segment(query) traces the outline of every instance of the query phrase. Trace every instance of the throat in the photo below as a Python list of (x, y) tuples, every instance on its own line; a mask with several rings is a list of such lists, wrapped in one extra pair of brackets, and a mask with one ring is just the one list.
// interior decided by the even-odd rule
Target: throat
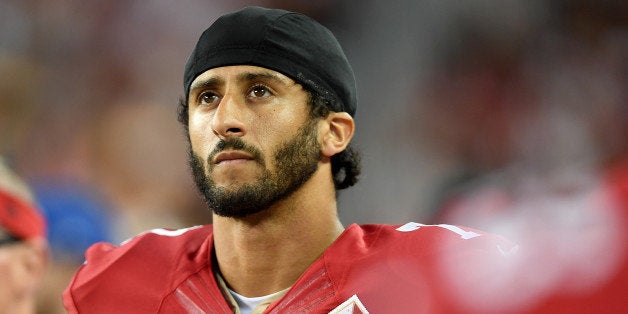
[(273, 230), (270, 226), (249, 227), (231, 236), (229, 240), (222, 239), (220, 233), (215, 232), (215, 262), (229, 288), (239, 294), (249, 297), (263, 296), (287, 289), (315, 262), (343, 231), (342, 225), (338, 222), (337, 226), (319, 234), (318, 228), (304, 229)]

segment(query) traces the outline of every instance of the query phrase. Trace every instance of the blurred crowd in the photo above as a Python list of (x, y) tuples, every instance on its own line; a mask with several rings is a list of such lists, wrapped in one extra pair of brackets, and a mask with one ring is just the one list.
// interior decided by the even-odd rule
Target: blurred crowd
[(202, 1), (76, 1), (0, 0), (0, 155), (28, 184), (47, 221), (52, 264), (40, 300), (40, 313), (63, 313), (59, 296), (76, 267), (82, 263), (85, 248), (96, 241), (118, 242), (151, 228), (177, 228), (210, 222), (210, 215), (197, 195), (187, 169), (185, 139), (176, 119), (176, 105), (182, 94), (183, 66), (198, 36), (218, 15), (248, 5), (272, 6), (303, 12), (330, 28), (337, 36), (354, 68), (359, 90), (356, 143), (362, 154), (364, 174), (356, 187), (340, 193), (340, 215), (343, 223), (403, 223), (410, 221), (459, 224), (506, 235), (519, 243), (544, 249), (525, 253), (526, 264), (539, 260), (538, 277), (519, 281), (528, 293), (519, 293), (516, 302), (550, 310), (561, 303), (544, 297), (563, 287), (570, 287), (563, 298), (599, 289), (623, 287), (617, 274), (628, 280), (628, 47), (628, 3), (618, 0), (583, 0), (373, 1), (342, 0), (308, 1)]

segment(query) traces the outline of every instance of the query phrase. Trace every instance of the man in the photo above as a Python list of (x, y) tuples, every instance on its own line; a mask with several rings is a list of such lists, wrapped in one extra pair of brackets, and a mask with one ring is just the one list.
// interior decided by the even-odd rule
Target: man
[(179, 117), (187, 132), (190, 146), (190, 165), (197, 185), (213, 214), (213, 225), (174, 231), (152, 230), (117, 246), (97, 244), (86, 252), (86, 263), (77, 273), (64, 294), (64, 304), (70, 313), (363, 313), (437, 312), (460, 308), (454, 297), (473, 279), (487, 272), (480, 269), (474, 276), (453, 278), (447, 269), (461, 261), (471, 264), (488, 256), (501, 260), (512, 244), (500, 238), (453, 226), (426, 226), (412, 222), (401, 226), (372, 225), (343, 227), (337, 216), (336, 191), (353, 185), (359, 172), (358, 157), (349, 146), (354, 130), (353, 116), (357, 106), (355, 82), (352, 70), (338, 42), (326, 28), (301, 13), (250, 7), (221, 17), (202, 34), (185, 67), (184, 81), (185, 95)]
[(45, 223), (43, 218), (36, 208), (26, 185), (12, 172), (5, 166), (0, 157), (0, 313), (35, 313), (37, 293), (45, 273), (48, 257), (47, 243), (45, 237)]

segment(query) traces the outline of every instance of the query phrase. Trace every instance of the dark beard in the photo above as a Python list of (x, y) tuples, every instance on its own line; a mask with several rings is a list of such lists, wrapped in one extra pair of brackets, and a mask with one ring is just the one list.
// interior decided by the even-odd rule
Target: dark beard
[(318, 168), (318, 162), (320, 158), (320, 151), (316, 134), (316, 120), (312, 119), (305, 123), (293, 138), (282, 144), (273, 155), (276, 167), (275, 173), (270, 172), (266, 166), (261, 153), (255, 147), (247, 146), (241, 138), (230, 138), (226, 140), (221, 140), (212, 153), (210, 157), (228, 148), (239, 149), (247, 152), (253, 156), (255, 161), (263, 166), (263, 171), (255, 183), (245, 184), (238, 188), (231, 191), (223, 187), (217, 187), (206, 173), (202, 159), (193, 153), (191, 147), (189, 148), (188, 159), (195, 183), (200, 193), (211, 210), (219, 216), (238, 218), (245, 217), (263, 211), (278, 201), (285, 199), (309, 180)]

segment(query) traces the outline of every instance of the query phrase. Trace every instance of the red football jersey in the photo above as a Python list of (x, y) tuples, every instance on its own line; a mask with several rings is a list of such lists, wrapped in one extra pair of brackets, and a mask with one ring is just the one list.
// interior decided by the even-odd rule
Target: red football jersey
[[(409, 223), (401, 226), (377, 225), (352, 225), (305, 271), (284, 296), (270, 305), (264, 313), (447, 313), (481, 309), (477, 305), (499, 310), (502, 305), (483, 302), (493, 300), (500, 290), (500, 272), (509, 270), (509, 255), (517, 248), (512, 243), (498, 236), (449, 225), (427, 225)], [(200, 226), (176, 231), (154, 230), (140, 235), (117, 247), (109, 244), (96, 244), (87, 251), (85, 264), (80, 268), (63, 295), (65, 307), (71, 313), (233, 313), (215, 279), (212, 262), (212, 226)]]

